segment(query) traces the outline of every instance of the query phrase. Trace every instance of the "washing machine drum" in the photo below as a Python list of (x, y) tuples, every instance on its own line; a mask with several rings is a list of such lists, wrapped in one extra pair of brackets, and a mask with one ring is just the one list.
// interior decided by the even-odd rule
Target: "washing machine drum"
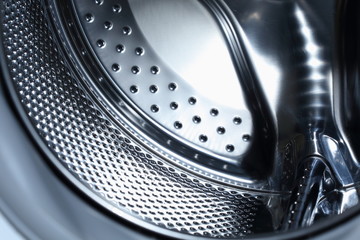
[[(107, 217), (116, 225), (138, 231), (149, 237), (190, 239), (201, 237), (230, 239), (263, 237), (276, 238), (306, 237), (342, 226), (357, 215), (359, 202), (360, 113), (359, 56), (360, 30), (359, 5), (358, 1), (332, 0), (305, 1), (201, 0), (197, 1), (139, 0), (43, 0), (17, 1), (5, 0), (1, 4), (1, 56), (4, 90), (21, 121), (19, 127), (30, 133), (34, 148), (39, 151), (52, 174), (91, 208)], [(90, 224), (81, 228), (101, 229), (100, 225)]]

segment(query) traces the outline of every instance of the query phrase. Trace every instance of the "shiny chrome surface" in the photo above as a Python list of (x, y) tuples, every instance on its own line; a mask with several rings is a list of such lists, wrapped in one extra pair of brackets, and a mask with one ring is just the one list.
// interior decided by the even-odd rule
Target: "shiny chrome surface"
[[(171, 160), (199, 173), (234, 184), (258, 189), (281, 191), (269, 186), (267, 179), (272, 163), (273, 148), (267, 147), (261, 152), (253, 150), (266, 144), (274, 144), (269, 123), (270, 119), (265, 118), (265, 108), (251, 103), (260, 100), (253, 90), (246, 90), (252, 87), (252, 77), (244, 58), (235, 62), (232, 50), (228, 49), (229, 41), (217, 19), (204, 3), (196, 1), (150, 1), (141, 4), (137, 1), (131, 2), (106, 1), (98, 5), (75, 1), (74, 7), (77, 20), (81, 25), (81, 31), (85, 36), (84, 42), (91, 46), (91, 50), (95, 55), (94, 62), (100, 63), (102, 72), (101, 81), (95, 88), (99, 89), (118, 112), (126, 103), (136, 114), (128, 111), (127, 116), (132, 118), (139, 135), (176, 160)], [(114, 12), (114, 8), (118, 3), (121, 8), (121, 12)], [(159, 69), (156, 75), (150, 71), (152, 67)], [(128, 28), (132, 31), (124, 34), (124, 28)], [(75, 47), (81, 49), (86, 48), (80, 44)], [(120, 53), (116, 50), (119, 46), (123, 49)], [(113, 96), (121, 96), (121, 101)], [(113, 70), (114, 64), (119, 67)], [(140, 71), (134, 72), (137, 67)]]
[[(235, 14), (234, 18), (238, 19), (239, 27), (244, 31), (239, 31), (244, 39), (249, 56), (256, 73), (262, 90), (269, 104), (272, 114), (275, 119), (279, 145), (295, 144), (298, 151), (295, 157), (301, 164), (301, 160), (313, 156), (319, 156), (333, 172), (336, 181), (342, 186), (348, 186), (358, 182), (358, 161), (352, 154), (353, 150), (347, 143), (349, 138), (341, 132), (338, 122), (339, 112), (344, 108), (337, 106), (335, 97), (339, 97), (337, 85), (345, 81), (339, 77), (334, 77), (334, 73), (337, 69), (337, 61), (338, 53), (335, 47), (337, 42), (335, 37), (339, 30), (334, 19), (333, 10), (340, 1), (318, 1), (314, 3), (307, 1), (274, 2), (268, 1), (255, 1), (251, 3), (244, 1), (240, 3), (236, 1), (226, 1), (229, 7)], [(271, 69), (268, 73), (267, 69)]]
[[(197, 162), (210, 168), (239, 172), (237, 166), (241, 164), (245, 155), (249, 155), (253, 139), (254, 123), (237, 76), (225, 39), (213, 16), (199, 1), (140, 1), (129, 2), (107, 1), (100, 5), (88, 4), (84, 1), (75, 1), (75, 10), (87, 40), (100, 63), (110, 78), (103, 77), (104, 84), (113, 84), (112, 89), (118, 89), (116, 95), (121, 95), (139, 115), (137, 127), (146, 132), (150, 141), (154, 140), (169, 149), (173, 152), (178, 151), (192, 161), (186, 161), (188, 165)], [(149, 125), (154, 125), (162, 132), (147, 130)], [(117, 4), (121, 4), (121, 12), (114, 12), (113, 7)], [(130, 33), (124, 34), (124, 28), (132, 29)], [(113, 99), (116, 108), (120, 101)], [(111, 24), (111, 28), (105, 27), (106, 23)], [(103, 42), (104, 46), (98, 47), (99, 42)], [(121, 46), (121, 53), (116, 49)], [(151, 68), (157, 69), (156, 74)]]
[(15, 100), (22, 106), (28, 126), (57, 169), (89, 197), (118, 216), (146, 228), (169, 236), (188, 237), (193, 235), (229, 238), (244, 237), (250, 235), (299, 231), (343, 214), (359, 204), (358, 122), (359, 116), (358, 59), (359, 55), (358, 36), (353, 37), (352, 30), (360, 25), (355, 10), (359, 10), (358, 4), (338, 0), (300, 1), (234, 0), (168, 1), (162, 0), (140, 1), (88, 1), (32, 1), (23, 5), (7, 2), (3, 4), (3, 45)]

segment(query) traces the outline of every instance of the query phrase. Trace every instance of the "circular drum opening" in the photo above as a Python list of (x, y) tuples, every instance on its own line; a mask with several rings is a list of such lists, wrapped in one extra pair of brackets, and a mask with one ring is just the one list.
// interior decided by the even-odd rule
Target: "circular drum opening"
[[(358, 180), (357, 141), (352, 131), (356, 132), (357, 114), (347, 114), (360, 109), (360, 104), (356, 102), (358, 92), (348, 88), (356, 85), (351, 61), (355, 53), (339, 47), (344, 41), (352, 43), (352, 48), (359, 49), (343, 25), (334, 23), (335, 18), (346, 26), (351, 7), (343, 2), (338, 9), (335, 1), (321, 1), (327, 8), (323, 11), (317, 3), (309, 4), (302, 1), (217, 1), (211, 0), (189, 1), (141, 0), (67, 1), (34, 1), (4, 1), (1, 8), (3, 57), (10, 77), (6, 82), (14, 93), (13, 100), (19, 102), (27, 116), (24, 120), (37, 132), (38, 144), (47, 152), (52, 164), (68, 179), (94, 201), (118, 217), (168, 237), (189, 238), (197, 236), (226, 239), (271, 236), (275, 233), (289, 237), (333, 224), (329, 219), (334, 216), (345, 216), (358, 202)], [(328, 38), (341, 33), (344, 39)]]

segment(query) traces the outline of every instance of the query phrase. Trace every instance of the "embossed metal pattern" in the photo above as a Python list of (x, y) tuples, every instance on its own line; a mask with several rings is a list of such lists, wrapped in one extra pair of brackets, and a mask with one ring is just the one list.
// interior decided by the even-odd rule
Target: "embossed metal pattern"
[[(120, 225), (124, 220), (167, 237), (188, 238), (208, 237), (217, 238), (274, 237), (274, 233), (302, 237), (336, 225), (359, 207), (359, 190), (360, 172), (358, 144), (359, 96), (358, 75), (359, 43), (356, 29), (360, 29), (356, 1), (318, 0), (271, 1), (231, 0), (168, 1), (164, 0), (128, 1), (96, 0), (92, 1), (42, 0), (19, 1), (8, 0), (1, 2), (1, 56), (5, 86), (23, 123), (53, 168), (98, 206), (99, 214), (111, 212)], [(217, 82), (224, 72), (236, 72), (228, 82)], [(218, 87), (220, 97), (210, 94), (214, 85)], [(236, 101), (226, 101), (228, 96), (239, 96)], [(227, 95), (230, 85), (235, 91)]]
[[(177, 63), (171, 66), (163, 61), (164, 55), (159, 55), (144, 34), (146, 34), (134, 17), (129, 4), (137, 4), (124, 1), (105, 1), (100, 3), (85, 1), (74, 1), (75, 9), (86, 36), (99, 61), (122, 91), (147, 117), (152, 119), (171, 134), (175, 135), (180, 138), (212, 153), (232, 159), (238, 158), (248, 150), (252, 132), (252, 117), (245, 102), (241, 87), (231, 62), (231, 58), (220, 31), (213, 31), (215, 23), (202, 11), (199, 3), (193, 1), (189, 4), (200, 9), (192, 14), (199, 14), (200, 24), (193, 20), (191, 28), (188, 22), (184, 22), (179, 26), (187, 26), (183, 30), (178, 26), (173, 26), (174, 32), (181, 32), (181, 39), (191, 38), (191, 43), (184, 40), (167, 51), (176, 53), (178, 58)], [(181, 65), (182, 54), (179, 46), (186, 46), (185, 51), (191, 53), (195, 52), (198, 56)], [(216, 74), (218, 68), (225, 68), (220, 62), (227, 62), (226, 70), (230, 72), (220, 78), (204, 75), (209, 73)], [(199, 38), (204, 41), (202, 46), (211, 45), (208, 48), (204, 47), (194, 50), (195, 41)], [(185, 79), (177, 72), (185, 72), (194, 75)], [(194, 69), (209, 65), (209, 67), (195, 74)], [(217, 59), (218, 66), (210, 66), (210, 59)], [(172, 32), (164, 33), (163, 41), (171, 37)], [(207, 59), (202, 59), (203, 52), (210, 54)], [(159, 31), (160, 26), (154, 26), (152, 31)], [(210, 39), (206, 41), (200, 34), (206, 35)], [(193, 60), (198, 58), (202, 61), (201, 65)], [(221, 51), (221, 56), (213, 54)], [(171, 39), (169, 39), (167, 45), (171, 45)], [(188, 37), (186, 32), (191, 32)], [(206, 24), (201, 22), (210, 21)], [(186, 5), (186, 1), (181, 3)]]
[(41, 1), (34, 0), (30, 1), (3, 1), (5, 6), (3, 23), (4, 29), (2, 36), (10, 74), (19, 99), (28, 117), (43, 141), (61, 163), (78, 179), (78, 183), (84, 185), (100, 196), (104, 202), (110, 203), (115, 207), (128, 214), (159, 227), (189, 234), (216, 237), (238, 237), (253, 233), (254, 222), (263, 221), (264, 215), (259, 215), (258, 211), (267, 212), (266, 203), (270, 199), (265, 195), (251, 193), (219, 185), (184, 172), (151, 153), (138, 144), (118, 126), (92, 101), (87, 92), (83, 90), (81, 81), (71, 71), (56, 42)]

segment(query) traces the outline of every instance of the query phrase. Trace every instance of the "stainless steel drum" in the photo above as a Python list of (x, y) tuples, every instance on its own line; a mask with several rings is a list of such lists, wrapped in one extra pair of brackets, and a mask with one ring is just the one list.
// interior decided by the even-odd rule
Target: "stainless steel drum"
[[(359, 62), (360, 24), (358, 14), (360, 2), (343, 0), (193, 0), (73, 0), (32, 0), (26, 1), (4, 0), (1, 4), (1, 42), (3, 129), (1, 154), (4, 180), (21, 177), (30, 183), (42, 174), (49, 176), (35, 184), (27, 184), (28, 193), (11, 189), (9, 183), (0, 185), (3, 210), (21, 220), (24, 210), (9, 199), (28, 197), (29, 201), (43, 203), (59, 223), (69, 222), (76, 215), (75, 223), (57, 230), (51, 224), (46, 234), (42, 230), (33, 235), (46, 239), (54, 232), (60, 240), (65, 232), (84, 232), (83, 239), (165, 238), (196, 239), (200, 237), (229, 239), (244, 238), (302, 238), (316, 235), (354, 219), (359, 210), (360, 107)], [(31, 230), (37, 228), (26, 216), (21, 223)], [(55, 204), (61, 211), (49, 210), (52, 193)], [(44, 181), (49, 183), (37, 194), (29, 193), (41, 187)], [(37, 175), (35, 169), (44, 169)], [(139, 231), (146, 231), (139, 237)]]

